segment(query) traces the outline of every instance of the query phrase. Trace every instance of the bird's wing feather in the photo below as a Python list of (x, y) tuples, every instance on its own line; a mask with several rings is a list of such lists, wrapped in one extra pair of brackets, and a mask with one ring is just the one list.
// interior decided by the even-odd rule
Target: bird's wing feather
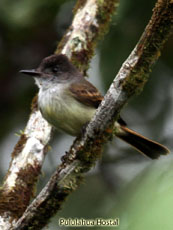
[[(103, 97), (100, 93), (95, 86), (94, 86), (89, 82), (87, 80), (83, 79), (82, 81), (78, 82), (72, 83), (70, 87), (70, 91), (74, 98), (83, 104), (96, 108), (98, 108), (99, 105), (103, 99)], [(120, 117), (119, 117), (118, 121), (122, 126), (126, 126), (126, 122)]]
[(74, 83), (72, 83), (70, 87), (70, 91), (74, 98), (83, 104), (96, 108), (97, 108), (103, 99), (103, 97), (97, 89), (96, 87), (95, 87), (89, 82), (84, 79), (82, 81)]

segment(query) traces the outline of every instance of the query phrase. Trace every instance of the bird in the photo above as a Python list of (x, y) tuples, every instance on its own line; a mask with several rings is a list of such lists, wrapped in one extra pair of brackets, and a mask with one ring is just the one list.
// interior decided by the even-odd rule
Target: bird
[[(56, 128), (70, 135), (75, 136), (80, 135), (82, 128), (89, 123), (99, 105), (103, 99), (103, 97), (97, 88), (85, 78), (81, 72), (72, 64), (66, 55), (62, 54), (54, 54), (43, 59), (40, 64), (36, 69), (26, 70), (21, 70), (20, 72), (26, 75), (33, 77), (39, 89), (38, 96), (38, 106), (43, 118)], [(152, 159), (157, 159), (161, 155), (166, 155), (169, 153), (169, 149), (163, 145), (157, 142), (143, 136), (127, 127), (126, 123), (120, 116), (118, 120), (114, 125), (116, 127), (116, 131), (115, 135), (122, 140), (129, 144), (141, 153)]]

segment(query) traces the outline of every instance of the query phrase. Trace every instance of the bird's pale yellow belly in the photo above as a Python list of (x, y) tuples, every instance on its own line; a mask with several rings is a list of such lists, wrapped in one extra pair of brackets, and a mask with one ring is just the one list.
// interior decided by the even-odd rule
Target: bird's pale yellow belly
[(93, 116), (95, 112), (95, 108), (90, 107), (83, 104), (79, 102), (74, 98), (70, 95), (62, 93), (64, 92), (59, 92), (59, 94), (56, 93), (56, 95), (50, 92), (47, 92), (47, 95), (44, 91), (44, 100), (39, 100), (39, 106), (42, 114), (45, 119), (52, 125), (58, 129), (59, 129), (71, 135), (76, 136), (81, 132), (83, 125), (90, 121)]

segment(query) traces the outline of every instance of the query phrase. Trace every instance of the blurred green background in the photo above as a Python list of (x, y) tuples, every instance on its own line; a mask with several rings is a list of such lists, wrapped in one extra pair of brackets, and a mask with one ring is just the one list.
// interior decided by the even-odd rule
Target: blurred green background
[[(173, 158), (171, 154), (156, 161), (152, 161), (144, 157), (121, 141), (116, 139), (106, 146), (102, 159), (91, 172), (87, 173), (85, 182), (69, 198), (65, 204), (62, 211), (55, 216), (49, 225), (49, 229), (67, 229), (58, 226), (58, 217), (99, 218), (120, 218), (120, 226), (116, 229), (125, 230), (141, 230), (145, 229), (160, 230), (172, 230), (173, 202)], [(1, 154), (0, 169), (1, 182), (10, 163), (10, 155), (18, 138), (17, 134), (24, 129), (30, 113), (30, 107), (31, 101), (37, 90), (33, 80), (18, 73), (22, 69), (33, 68), (37, 67), (42, 58), (53, 53), (56, 47), (72, 20), (72, 11), (75, 1), (53, 0), (49, 1), (45, 0), (20, 0), (16, 1), (0, 0), (0, 92), (1, 108), (0, 119), (1, 123), (0, 136), (0, 150)], [(142, 93), (131, 100), (122, 112), (122, 117), (128, 123), (129, 127), (147, 136), (164, 144), (171, 150), (173, 149), (172, 137), (173, 133), (173, 102), (173, 64), (172, 60), (173, 46), (173, 37), (170, 37), (163, 50), (162, 55), (154, 68), (150, 78)], [(118, 14), (114, 17), (108, 34), (99, 43), (89, 71), (90, 81), (98, 87), (103, 94), (105, 93), (123, 62), (131, 52), (143, 31), (151, 15), (155, 0), (147, 1), (121, 0)], [(73, 137), (56, 133), (51, 142), (52, 149), (48, 154), (43, 169), (43, 174), (40, 179), (38, 191), (43, 187), (56, 167), (64, 153), (72, 143)], [(102, 229), (114, 229), (108, 227)], [(98, 226), (93, 229), (100, 229)], [(70, 229), (77, 229), (72, 227)]]

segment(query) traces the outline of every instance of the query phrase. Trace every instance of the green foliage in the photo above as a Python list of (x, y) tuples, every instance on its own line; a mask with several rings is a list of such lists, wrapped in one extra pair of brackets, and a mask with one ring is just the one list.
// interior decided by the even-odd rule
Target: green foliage
[(173, 160), (167, 159), (163, 159), (153, 163), (147, 168), (131, 183), (125, 188), (119, 197), (119, 201), (116, 205), (115, 210), (116, 214), (120, 219), (120, 226), (117, 230), (144, 230), (148, 229), (157, 230), (172, 230), (172, 214), (173, 198), (172, 194), (173, 188), (173, 184), (172, 180), (173, 176), (173, 172), (172, 168)]
[(6, 26), (10, 27), (11, 29), (14, 28), (15, 30), (19, 28), (24, 28), (34, 26), (40, 22), (40, 21), (45, 22), (51, 17), (55, 14), (57, 13), (57, 8), (65, 1), (63, 0), (58, 0), (60, 1), (53, 0), (49, 1), (45, 0), (37, 0), (39, 1), (31, 0), (26, 0), (24, 1), (20, 0), (16, 1), (16, 0), (12, 1), (8, 0), (2, 0), (0, 3), (0, 20), (6, 24)]

